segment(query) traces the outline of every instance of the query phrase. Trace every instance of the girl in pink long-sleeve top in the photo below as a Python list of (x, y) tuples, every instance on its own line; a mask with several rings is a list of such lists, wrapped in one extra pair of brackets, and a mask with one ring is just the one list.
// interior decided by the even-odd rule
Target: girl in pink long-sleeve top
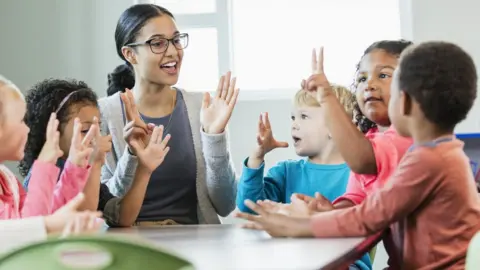
[[(30, 192), (27, 194), (13, 173), (5, 165), (0, 165), (0, 219), (13, 219), (31, 216), (47, 215), (64, 205), (79, 192), (85, 183), (88, 176), (88, 169), (87, 160), (92, 152), (90, 145), (92, 137), (79, 141), (72, 141), (72, 146), (76, 149), (69, 157), (69, 172), (62, 175), (57, 184), (59, 169), (55, 164), (56, 160), (62, 155), (59, 145), (58, 122), (54, 114), (52, 114), (47, 128), (46, 141), (38, 158), (33, 165)], [(24, 97), (15, 85), (2, 77), (0, 77), (0, 141), (2, 145), (0, 149), (0, 164), (6, 161), (17, 161), (23, 158), (25, 145), (29, 129), (23, 121), (26, 110)]]

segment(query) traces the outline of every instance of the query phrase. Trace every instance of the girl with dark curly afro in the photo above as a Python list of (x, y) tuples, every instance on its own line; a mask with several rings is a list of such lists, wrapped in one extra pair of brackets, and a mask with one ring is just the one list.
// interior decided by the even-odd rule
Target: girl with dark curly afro
[[(42, 146), (45, 142), (45, 131), (49, 116), (52, 112), (56, 112), (59, 123), (58, 128), (60, 135), (60, 149), (63, 153), (62, 157), (57, 160), (57, 166), (63, 170), (70, 159), (69, 156), (75, 147), (75, 132), (80, 138), (80, 145), (91, 132), (96, 133), (94, 145), (95, 150), (89, 158), (88, 173), (80, 177), (77, 175), (76, 189), (85, 193), (86, 199), (81, 208), (91, 210), (99, 210), (104, 212), (104, 217), (110, 226), (131, 226), (134, 222), (142, 204), (149, 176), (142, 173), (136, 175), (134, 184), (128, 194), (122, 199), (116, 198), (111, 194), (106, 186), (100, 183), (101, 169), (105, 160), (105, 154), (111, 149), (111, 136), (100, 136), (99, 124), (100, 114), (97, 101), (97, 96), (94, 91), (89, 88), (87, 84), (81, 81), (71, 80), (48, 79), (35, 84), (26, 96), (27, 112), (25, 116), (25, 122), (30, 129), (24, 157), (19, 164), (20, 173), (25, 177), (24, 185), (27, 189), (29, 182), (29, 174), (33, 162), (39, 154)], [(62, 174), (69, 173), (64, 170)]]

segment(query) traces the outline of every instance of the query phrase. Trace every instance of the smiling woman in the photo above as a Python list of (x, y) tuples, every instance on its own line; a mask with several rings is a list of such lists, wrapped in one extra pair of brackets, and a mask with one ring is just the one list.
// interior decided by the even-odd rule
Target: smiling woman
[[(152, 126), (164, 126), (165, 134), (172, 136), (168, 144), (171, 149), (161, 166), (153, 170), (140, 213), (135, 224), (140, 226), (147, 225), (221, 223), (217, 215), (226, 216), (235, 208), (236, 189), (235, 174), (230, 156), (226, 128), (236, 102), (238, 91), (235, 87), (235, 78), (231, 79), (231, 73), (221, 77), (215, 97), (206, 94), (196, 93), (173, 87), (177, 83), (184, 56), (184, 50), (188, 45), (189, 35), (178, 30), (174, 17), (171, 12), (157, 5), (139, 4), (129, 8), (120, 16), (115, 33), (117, 54), (126, 63), (116, 68), (109, 76), (108, 96), (99, 101), (102, 115), (103, 131), (112, 135), (113, 148), (102, 171), (102, 182), (106, 184), (114, 195), (122, 196), (135, 184), (134, 177), (138, 165), (145, 165), (137, 156), (138, 151), (147, 145)], [(127, 95), (119, 94), (127, 88), (131, 88)]]

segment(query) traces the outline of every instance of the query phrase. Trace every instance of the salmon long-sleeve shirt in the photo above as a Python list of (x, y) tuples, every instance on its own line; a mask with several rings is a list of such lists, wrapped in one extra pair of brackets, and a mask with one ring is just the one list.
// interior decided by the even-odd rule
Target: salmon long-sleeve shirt
[(353, 207), (318, 214), (312, 217), (311, 225), (315, 236), (326, 237), (365, 236), (391, 227), (390, 235), (393, 245), (386, 246), (387, 252), (396, 255), (400, 260), (402, 265), (390, 265), (396, 269), (464, 269), (465, 257), (469, 242), (476, 232), (480, 230), (480, 200), (476, 188), (468, 158), (463, 151), (463, 142), (455, 139), (450, 141), (428, 146), (418, 146), (411, 151), (407, 152), (390, 179), (386, 182), (384, 186), (371, 194), (360, 204)]

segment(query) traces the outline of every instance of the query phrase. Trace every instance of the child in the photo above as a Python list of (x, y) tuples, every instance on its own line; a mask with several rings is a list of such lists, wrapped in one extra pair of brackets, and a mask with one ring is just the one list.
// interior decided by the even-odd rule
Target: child
[(44, 216), (32, 217), (23, 219), (7, 220), (0, 221), (0, 239), (2, 239), (0, 246), (0, 253), (6, 252), (24, 245), (47, 239), (48, 235), (52, 235), (61, 234), (62, 237), (73, 235), (98, 232), (101, 227), (102, 222), (99, 222), (100, 212), (80, 211), (78, 209), (84, 198), (83, 192), (78, 195), (57, 211), (51, 215), (43, 217)]
[[(288, 147), (288, 142), (279, 142), (274, 138), (267, 113), (261, 115), (258, 124), (257, 146), (254, 152), (245, 160), (242, 174), (239, 181), (237, 199), (237, 207), (242, 211), (248, 211), (243, 202), (247, 199), (255, 201), (267, 199), (271, 201), (283, 203), (290, 203), (291, 194), (302, 193), (312, 196), (317, 191), (332, 201), (344, 193), (350, 171), (337, 149), (334, 143), (323, 124), (322, 109), (315, 98), (311, 97), (307, 91), (299, 90), (294, 98), (294, 106), (291, 117), (292, 121), (291, 133), (297, 155), (308, 159), (282, 161), (269, 170), (264, 178), (264, 156), (271, 151), (280, 147)], [(340, 100), (345, 111), (352, 116), (355, 98), (345, 87), (337, 86), (332, 89)]]
[[(51, 214), (53, 210), (59, 208), (63, 200), (63, 193), (68, 193), (68, 188), (75, 179), (71, 178), (62, 179), (60, 183), (56, 181), (59, 171), (54, 162), (62, 153), (59, 149), (59, 134), (55, 131), (58, 124), (55, 114), (49, 113), (48, 124), (43, 128), (47, 130), (44, 136), (45, 142), (40, 146), (41, 150), (36, 160), (32, 165), (32, 177), (31, 181), (32, 191), (28, 196), (12, 172), (5, 165), (0, 165), (0, 219), (15, 219), (25, 217)], [(26, 109), (24, 97), (18, 88), (8, 80), (0, 76), (0, 141), (2, 145), (0, 152), (0, 164), (4, 161), (17, 161), (23, 159), (25, 143), (30, 129), (23, 122)], [(89, 153), (88, 148), (76, 153), (74, 158), (78, 160), (86, 157)], [(81, 175), (85, 173), (78, 166), (72, 165), (71, 170), (72, 175)], [(54, 193), (55, 185), (58, 192)]]
[[(261, 217), (242, 214), (240, 216), (254, 221), (268, 231), (276, 235), (329, 237), (344, 236), (342, 237), (368, 235), (390, 227), (394, 246), (387, 246), (389, 254), (397, 254), (396, 269), (464, 269), (466, 252), (470, 240), (480, 228), (480, 204), (468, 159), (463, 150), (463, 143), (455, 138), (454, 133), (455, 126), (465, 118), (472, 106), (477, 95), (477, 74), (473, 60), (466, 52), (456, 45), (445, 42), (427, 42), (410, 48), (402, 53), (399, 65), (394, 74), (392, 86), (392, 97), (388, 111), (393, 124), (401, 136), (412, 136), (414, 143), (404, 157), (393, 175), (383, 187), (367, 197), (363, 203), (354, 207), (317, 214), (310, 218), (297, 219), (277, 214), (270, 214), (250, 201), (246, 203)], [(322, 95), (326, 88), (319, 87), (317, 91)]]
[[(35, 85), (28, 93), (27, 100), (28, 111), (25, 120), (31, 130), (27, 144), (25, 157), (19, 165), (21, 173), (25, 175), (29, 172), (32, 160), (38, 155), (39, 147), (43, 142), (43, 130), (45, 125), (44, 116), (51, 111), (57, 111), (60, 123), (60, 146), (64, 154), (62, 158), (58, 159), (57, 165), (65, 171), (64, 164), (69, 152), (69, 143), (75, 133), (74, 119), (78, 118), (81, 125), (81, 134), (85, 134), (94, 126), (99, 133), (98, 120), (100, 116), (96, 94), (84, 82), (72, 80), (61, 80), (47, 79)], [(150, 166), (138, 166), (134, 183), (129, 191), (122, 199), (114, 197), (105, 185), (100, 183), (101, 169), (105, 160), (105, 155), (111, 148), (111, 136), (100, 137), (97, 133), (97, 150), (93, 158), (88, 179), (79, 179), (79, 182), (83, 181), (87, 183), (84, 189), (87, 199), (82, 209), (94, 210), (98, 209), (104, 212), (104, 216), (109, 226), (131, 226), (135, 221), (143, 201), (151, 170)], [(148, 159), (159, 165), (170, 148), (166, 147), (170, 136), (166, 136), (161, 145), (148, 144), (138, 151), (145, 152), (140, 158)], [(156, 135), (163, 133), (162, 128), (157, 128)], [(27, 179), (24, 185), (28, 185)]]
[[(358, 104), (356, 108), (355, 117), (356, 127), (351, 121), (349, 116), (345, 113), (337, 99), (330, 90), (316, 97), (324, 109), (324, 119), (330, 133), (341, 154), (352, 171), (345, 194), (334, 201), (332, 206), (326, 199), (318, 200), (318, 204), (322, 206), (322, 212), (329, 209), (350, 207), (362, 202), (367, 195), (382, 187), (389, 178), (405, 153), (412, 143), (412, 139), (400, 136), (391, 124), (388, 114), (388, 106), (390, 98), (390, 88), (392, 75), (398, 63), (398, 58), (402, 51), (413, 43), (403, 40), (397, 41), (385, 40), (374, 43), (367, 48), (357, 67), (357, 73), (355, 83), (356, 95)], [(323, 70), (323, 49), (317, 62), (315, 50), (312, 57), (312, 66), (319, 69), (312, 70), (314, 74), (306, 81), (302, 81), (302, 87), (311, 90), (315, 90), (317, 85), (328, 89), (329, 84)], [(308, 200), (313, 198), (302, 196)], [(361, 131), (366, 132), (365, 136)]]
[[(245, 199), (255, 201), (268, 199), (280, 203), (278, 211), (288, 211), (291, 196), (295, 193), (301, 193), (313, 196), (317, 191), (329, 200), (333, 201), (345, 192), (350, 170), (346, 164), (326, 129), (323, 118), (323, 108), (306, 90), (299, 90), (295, 96), (292, 117), (292, 126), (291, 133), (297, 155), (308, 158), (297, 160), (290, 160), (281, 162), (269, 170), (264, 178), (264, 158), (267, 153), (279, 147), (288, 147), (288, 143), (277, 141), (273, 136), (267, 113), (261, 115), (259, 119), (257, 141), (258, 145), (255, 150), (244, 163), (244, 168), (238, 185), (237, 206), (241, 211), (250, 212), (244, 204)], [(349, 90), (340, 86), (333, 86), (332, 90), (346, 112), (352, 120), (355, 102), (355, 98)], [(363, 261), (358, 261), (356, 265), (358, 269), (371, 269), (371, 263), (367, 254)]]

